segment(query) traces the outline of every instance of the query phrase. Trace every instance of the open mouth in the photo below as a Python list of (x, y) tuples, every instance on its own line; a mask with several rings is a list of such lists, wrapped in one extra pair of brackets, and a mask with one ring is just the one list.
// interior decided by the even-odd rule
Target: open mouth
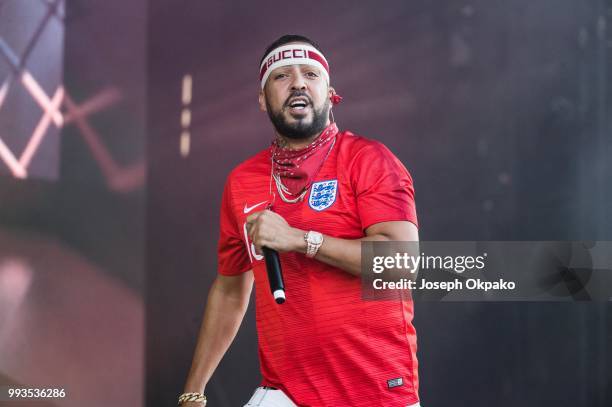
[(288, 106), (291, 112), (295, 113), (296, 112), (302, 112), (309, 106), (309, 102), (307, 98), (302, 97), (298, 97), (293, 99), (288, 103)]

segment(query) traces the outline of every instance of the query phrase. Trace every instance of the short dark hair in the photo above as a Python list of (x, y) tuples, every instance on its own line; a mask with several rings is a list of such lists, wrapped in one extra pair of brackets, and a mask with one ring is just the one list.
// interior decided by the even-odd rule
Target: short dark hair
[(268, 46), (262, 56), (260, 62), (260, 66), (266, 56), (274, 49), (285, 44), (295, 42), (303, 42), (307, 43), (311, 45), (315, 48), (322, 54), (324, 54), (320, 47), (317, 43), (310, 39), (304, 36), (295, 34), (287, 34), (280, 37)]

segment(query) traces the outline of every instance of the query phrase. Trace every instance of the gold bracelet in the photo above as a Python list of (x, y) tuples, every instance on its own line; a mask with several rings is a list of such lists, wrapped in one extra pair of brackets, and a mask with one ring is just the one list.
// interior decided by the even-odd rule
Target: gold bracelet
[(178, 401), (178, 405), (181, 405), (188, 402), (196, 402), (203, 403), (203, 407), (205, 407), (207, 403), (207, 399), (205, 395), (201, 393), (193, 392), (189, 393), (184, 393), (180, 395)]

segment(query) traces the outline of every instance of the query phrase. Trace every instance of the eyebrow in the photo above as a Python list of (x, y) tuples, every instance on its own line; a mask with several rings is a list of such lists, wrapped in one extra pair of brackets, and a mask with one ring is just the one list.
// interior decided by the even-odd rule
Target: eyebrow
[(306, 66), (299, 68), (302, 70), (303, 70), (307, 69), (308, 71), (312, 71), (319, 74), (321, 73), (321, 70), (317, 67), (310, 65), (304, 65)]
[(300, 67), (301, 70), (306, 69), (307, 69), (315, 71), (320, 71), (320, 68), (317, 67), (313, 65), (305, 64), (301, 64)]

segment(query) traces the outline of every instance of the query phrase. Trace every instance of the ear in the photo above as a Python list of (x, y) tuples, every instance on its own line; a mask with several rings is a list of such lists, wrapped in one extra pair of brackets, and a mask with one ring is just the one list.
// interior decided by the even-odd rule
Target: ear
[(336, 94), (336, 93), (335, 89), (331, 86), (329, 86), (328, 91), (328, 97), (331, 98), (332, 96)]
[(267, 111), (265, 95), (265, 94), (262, 88), (259, 92), (258, 99), (259, 106), (261, 111), (265, 112)]

